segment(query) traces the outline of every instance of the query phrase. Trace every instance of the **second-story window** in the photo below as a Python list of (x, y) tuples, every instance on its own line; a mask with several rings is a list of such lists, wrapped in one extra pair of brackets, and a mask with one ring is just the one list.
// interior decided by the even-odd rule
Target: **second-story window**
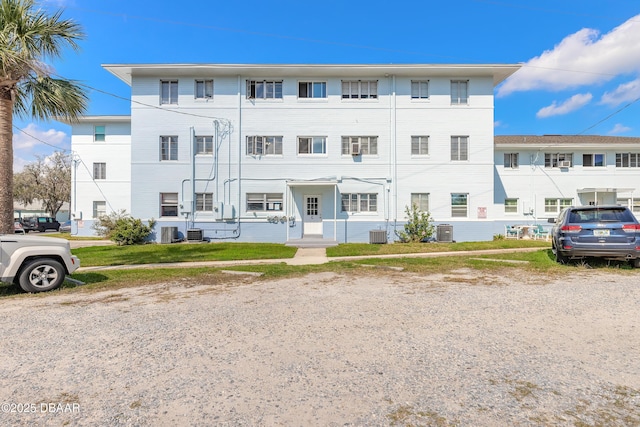
[(298, 154), (326, 154), (326, 137), (298, 137)]
[(101, 179), (102, 180), (106, 179), (106, 163), (100, 162), (98, 163), (93, 163), (93, 178), (97, 180), (97, 179)]
[(468, 80), (451, 80), (451, 104), (468, 104)]
[(262, 155), (282, 155), (282, 136), (247, 136), (247, 155), (261, 156)]
[(366, 81), (356, 80), (358, 81), (342, 81), (342, 99), (378, 99), (377, 89), (378, 85), (378, 80)]
[(429, 153), (428, 148), (428, 144), (429, 136), (411, 136), (411, 155), (428, 155)]
[(545, 153), (545, 168), (564, 168), (573, 167), (573, 154), (569, 153)]
[(283, 81), (267, 80), (247, 80), (247, 99), (283, 99)]
[(178, 104), (178, 80), (162, 80), (160, 83), (161, 87), (161, 91), (160, 104)]
[(207, 80), (195, 80), (195, 99), (213, 99), (213, 79)]
[(519, 154), (517, 153), (504, 153), (504, 168), (511, 169), (517, 169), (519, 166)]
[(429, 83), (427, 79), (423, 81), (411, 81), (411, 99), (429, 99), (429, 94), (428, 87)]
[(468, 160), (468, 136), (451, 136), (451, 161), (464, 161)]
[(605, 155), (603, 154), (583, 154), (583, 167), (602, 167), (606, 166), (605, 163)]
[(375, 136), (342, 136), (342, 155), (378, 155), (377, 137)]
[(326, 86), (326, 82), (299, 82), (298, 94), (299, 98), (327, 98)]
[(213, 136), (196, 136), (196, 154), (213, 154)]
[(178, 136), (160, 136), (160, 159), (163, 161), (178, 160)]
[(94, 141), (99, 142), (104, 142), (106, 138), (106, 134), (105, 127), (104, 125), (97, 125), (95, 126), (94, 127)]

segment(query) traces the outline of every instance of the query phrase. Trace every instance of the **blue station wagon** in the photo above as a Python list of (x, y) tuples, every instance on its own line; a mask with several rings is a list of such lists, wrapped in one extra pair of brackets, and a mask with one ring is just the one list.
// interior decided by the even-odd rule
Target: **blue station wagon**
[(551, 233), (552, 237), (552, 250), (558, 263), (565, 263), (570, 259), (590, 257), (596, 257), (605, 259), (629, 261), (636, 267), (640, 268), (640, 224), (633, 214), (626, 206), (582, 206), (580, 207), (570, 207), (563, 210), (557, 219)]

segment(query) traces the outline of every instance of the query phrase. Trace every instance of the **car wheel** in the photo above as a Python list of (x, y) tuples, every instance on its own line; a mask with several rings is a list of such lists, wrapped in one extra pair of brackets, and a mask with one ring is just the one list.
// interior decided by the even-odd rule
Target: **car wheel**
[(65, 278), (65, 269), (57, 260), (46, 258), (32, 260), (24, 266), (19, 276), (18, 282), (21, 288), (26, 292), (34, 293), (47, 291), (55, 289), (61, 285)]
[(46, 227), (42, 226), (38, 228), (38, 231), (42, 233), (45, 232), (45, 228)]
[(640, 258), (636, 258), (633, 262), (633, 266), (636, 268), (640, 268)]

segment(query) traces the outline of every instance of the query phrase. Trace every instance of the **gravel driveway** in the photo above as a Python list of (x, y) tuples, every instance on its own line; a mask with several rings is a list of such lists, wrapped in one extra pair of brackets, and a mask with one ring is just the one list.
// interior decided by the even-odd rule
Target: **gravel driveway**
[(543, 425), (640, 425), (640, 325), (640, 275), (583, 270), (569, 280), (554, 281), (544, 277), (497, 275), (461, 270), (451, 274), (423, 277), (401, 272), (353, 276), (328, 273), (270, 282), (250, 277), (212, 275), (210, 284), (185, 282), (97, 292), (72, 292), (1, 299), (0, 317), (3, 321), (0, 369), (0, 425), (227, 426), (460, 425), (464, 426)]

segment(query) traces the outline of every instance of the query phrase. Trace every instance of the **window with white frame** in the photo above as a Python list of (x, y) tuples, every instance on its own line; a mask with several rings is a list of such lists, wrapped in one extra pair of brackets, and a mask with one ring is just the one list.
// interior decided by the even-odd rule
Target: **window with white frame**
[(206, 79), (204, 80), (195, 80), (195, 99), (213, 99), (213, 79)]
[(573, 167), (573, 153), (545, 153), (545, 168), (556, 168)]
[(411, 99), (429, 99), (429, 80), (423, 80), (421, 81), (411, 81)]
[(283, 80), (247, 80), (247, 91), (246, 95), (248, 99), (283, 99)]
[(583, 154), (583, 167), (602, 167), (606, 166), (605, 159), (605, 155), (603, 154)]
[(632, 210), (632, 212), (637, 213), (635, 214), (640, 213), (640, 198), (626, 198), (618, 197), (617, 200), (617, 204), (623, 206), (625, 206)]
[(464, 161), (468, 160), (468, 136), (451, 136), (451, 161)]
[(518, 213), (518, 199), (516, 198), (505, 198), (504, 203), (504, 212), (507, 213), (514, 213), (512, 214)]
[(106, 163), (100, 162), (95, 162), (97, 163), (93, 163), (93, 178), (95, 179), (99, 179), (103, 180), (106, 179)]
[(378, 155), (377, 136), (342, 136), (342, 155)]
[(326, 137), (321, 137), (298, 137), (298, 154), (326, 154)]
[(468, 80), (451, 80), (451, 104), (458, 104), (456, 105), (464, 104), (468, 104)]
[(574, 200), (570, 198), (545, 198), (545, 213), (551, 213), (556, 214), (563, 210), (564, 208), (572, 206)]
[(93, 218), (99, 218), (104, 215), (106, 215), (106, 202), (104, 201), (93, 201)]
[(248, 212), (253, 211), (283, 211), (283, 193), (247, 193), (246, 198), (246, 209)]
[(511, 169), (518, 169), (519, 167), (519, 154), (517, 153), (504, 153), (504, 168)]
[(415, 205), (420, 211), (427, 212), (429, 211), (429, 193), (411, 193), (411, 205), (413, 206)]
[(196, 205), (195, 210), (198, 212), (213, 212), (213, 193), (196, 193)]
[(178, 80), (160, 80), (161, 89), (160, 104), (178, 104)]
[(341, 204), (343, 212), (377, 212), (377, 193), (343, 193), (341, 196)]
[(451, 193), (451, 217), (468, 217), (468, 193)]
[(213, 136), (195, 136), (196, 144), (196, 154), (213, 154)]
[(298, 93), (298, 98), (327, 98), (326, 82), (299, 82)]
[(428, 155), (429, 153), (428, 146), (429, 136), (411, 136), (411, 155)]
[(355, 81), (346, 81), (342, 80), (342, 99), (378, 99), (377, 89), (378, 87), (378, 80), (366, 81), (359, 80)]
[(282, 144), (283, 136), (247, 136), (247, 155), (259, 156), (276, 155), (282, 155)]
[(178, 217), (178, 193), (160, 193), (160, 216), (165, 217)]
[(160, 157), (161, 161), (167, 161), (178, 160), (178, 136), (160, 136)]
[(98, 125), (94, 126), (94, 141), (97, 142), (104, 142), (106, 138), (106, 127), (103, 125)]
[(616, 167), (625, 168), (636, 168), (640, 167), (640, 153), (616, 153)]

